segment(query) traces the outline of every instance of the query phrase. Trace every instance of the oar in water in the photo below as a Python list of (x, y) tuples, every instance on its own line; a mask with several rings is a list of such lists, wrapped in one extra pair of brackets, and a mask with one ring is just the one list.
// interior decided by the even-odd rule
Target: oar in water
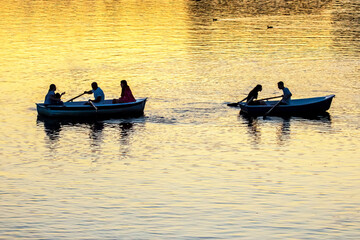
[(246, 96), (244, 99), (236, 103), (230, 103), (226, 105), (229, 106), (236, 107), (237, 106), (242, 102), (248, 98)]
[(79, 95), (67, 101), (67, 102), (71, 102), (77, 98), (85, 94), (86, 93), (83, 93)]
[(281, 103), (281, 100), (275, 104), (272, 108), (263, 115), (263, 119), (265, 119), (267, 115), (269, 115), (273, 110), (275, 108)]
[(90, 99), (89, 101), (90, 105), (92, 105), (92, 106), (96, 111), (97, 113), (98, 109)]

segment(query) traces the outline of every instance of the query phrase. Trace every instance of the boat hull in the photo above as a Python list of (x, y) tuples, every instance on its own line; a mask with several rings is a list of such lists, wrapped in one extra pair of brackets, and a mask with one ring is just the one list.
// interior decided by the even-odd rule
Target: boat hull
[[(326, 112), (330, 107), (333, 99), (336, 95), (328, 95), (328, 96), (312, 98), (291, 100), (291, 103), (288, 105), (279, 105), (272, 110), (268, 115), (279, 116), (313, 116), (322, 114)], [(240, 103), (241, 112), (248, 115), (253, 116), (262, 116), (266, 114), (278, 101), (270, 101), (265, 105), (248, 105), (245, 103)]]
[(112, 104), (112, 100), (107, 100), (102, 104), (95, 103), (96, 109), (91, 105), (85, 105), (86, 102), (67, 102), (62, 105), (45, 105), (40, 103), (36, 103), (38, 115), (40, 116), (56, 118), (85, 118), (89, 119), (100, 118), (110, 118), (133, 117), (142, 116), (144, 112), (145, 105), (148, 98), (143, 98), (141, 99), (137, 99), (136, 102)]

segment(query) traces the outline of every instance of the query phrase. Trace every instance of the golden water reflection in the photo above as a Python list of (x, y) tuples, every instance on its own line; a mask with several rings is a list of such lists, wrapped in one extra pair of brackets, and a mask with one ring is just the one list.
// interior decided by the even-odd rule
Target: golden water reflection
[[(174, 238), (178, 239), (199, 238), (257, 239), (356, 238), (359, 234), (359, 165), (357, 160), (359, 155), (359, 77), (358, 4), (356, 0), (344, 1), (190, 1), (68, 0), (30, 1), (4, 0), (0, 9), (0, 53), (3, 60), (0, 66), (0, 117), (1, 199), (0, 238), (80, 238), (95, 239), (107, 238)], [(120, 119), (95, 122), (38, 121), (34, 103), (43, 101), (50, 83), (55, 83), (60, 91), (66, 91), (66, 100), (88, 90), (92, 81), (97, 81), (109, 99), (120, 95), (120, 79), (127, 79), (136, 97), (150, 97), (143, 118), (127, 120)], [(226, 107), (226, 102), (242, 100), (256, 84), (263, 84), (262, 98), (280, 94), (275, 84), (282, 79), (296, 98), (337, 94), (330, 109), (331, 118), (317, 119), (290, 118), (248, 119), (238, 116), (238, 109)]]

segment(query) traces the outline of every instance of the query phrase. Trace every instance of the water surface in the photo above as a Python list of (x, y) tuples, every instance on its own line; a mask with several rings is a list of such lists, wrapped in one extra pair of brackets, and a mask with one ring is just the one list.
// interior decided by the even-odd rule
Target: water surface
[[(360, 233), (359, 150), (360, 142), (359, 31), (359, 4), (357, 0), (335, 1), (303, 1), (296, 3), (281, 1), (206, 1), (111, 1), (78, 0), (74, 1), (32, 1), (2, 0), (0, 24), (1, 53), (0, 78), (0, 160), (0, 208), (0, 239), (195, 239), (199, 238), (230, 239), (356, 239)], [(34, 103), (43, 101), (50, 83), (56, 84), (59, 91), (66, 91), (64, 101), (90, 89), (91, 82), (97, 81), (109, 99), (120, 96), (119, 81), (126, 78), (136, 97), (149, 97), (144, 116), (136, 119), (115, 119), (93, 122), (63, 122), (38, 119)], [(227, 107), (226, 103), (240, 101), (257, 83), (264, 85), (260, 97), (278, 96), (277, 81), (284, 81), (296, 98), (336, 95), (328, 115), (310, 119), (293, 117), (286, 119), (276, 117), (251, 119), (239, 115), (239, 109)]]

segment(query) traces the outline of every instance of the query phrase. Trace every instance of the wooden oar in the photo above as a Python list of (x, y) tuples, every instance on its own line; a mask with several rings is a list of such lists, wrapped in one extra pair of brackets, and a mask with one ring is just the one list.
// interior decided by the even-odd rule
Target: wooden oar
[(259, 99), (260, 100), (255, 100), (254, 102), (268, 100), (278, 98), (284, 96), (282, 95), (278, 96), (276, 96), (267, 98)]
[(227, 106), (231, 106), (234, 107), (239, 105), (239, 103), (240, 103), (247, 99), (247, 97), (244, 98), (244, 99), (236, 103), (231, 103), (227, 104)]
[(265, 119), (267, 115), (269, 115), (273, 110), (275, 108), (281, 103), (281, 100), (275, 104), (270, 110), (263, 115), (263, 119)]
[(92, 108), (93, 106), (96, 111), (97, 113), (98, 109), (91, 100), (89, 100), (90, 105), (92, 105)]
[[(277, 96), (266, 98), (261, 99), (253, 101), (255, 102), (267, 100), (278, 98), (283, 96), (281, 95), (279, 96)], [(247, 97), (245, 98), (239, 102), (235, 103), (230, 103), (226, 105), (230, 106), (238, 106), (239, 104), (240, 103), (244, 101), (244, 99), (245, 101)]]
[(83, 93), (79, 95), (65, 102), (71, 102), (77, 98), (85, 94), (86, 93)]

